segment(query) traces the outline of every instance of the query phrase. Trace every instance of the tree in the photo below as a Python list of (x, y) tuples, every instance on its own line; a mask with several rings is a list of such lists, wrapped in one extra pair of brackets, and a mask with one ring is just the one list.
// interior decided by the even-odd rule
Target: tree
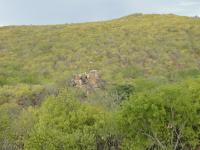
[(174, 150), (183, 149), (193, 149), (198, 146), (199, 142), (200, 128), (199, 120), (200, 114), (199, 109), (200, 111), (200, 80), (194, 81), (187, 81), (183, 83), (179, 84), (171, 85), (167, 85), (161, 88), (140, 93), (133, 96), (123, 105), (120, 115), (121, 120), (120, 124), (125, 137), (123, 143), (125, 149), (163, 149), (170, 149)]
[(99, 129), (101, 122), (106, 115), (98, 108), (90, 106), (87, 104), (82, 104), (78, 101), (70, 94), (69, 90), (65, 91), (62, 91), (57, 97), (53, 96), (47, 98), (39, 111), (39, 120), (29, 137), (25, 145), (25, 149), (33, 150), (37, 149), (38, 150), (46, 149), (50, 150), (75, 149), (79, 150), (84, 149), (95, 149), (97, 145), (96, 146), (97, 130), (97, 125)]

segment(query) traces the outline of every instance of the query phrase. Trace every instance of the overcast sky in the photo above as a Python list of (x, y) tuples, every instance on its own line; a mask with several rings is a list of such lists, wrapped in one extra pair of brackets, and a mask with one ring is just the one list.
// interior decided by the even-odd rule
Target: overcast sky
[(0, 25), (11, 25), (34, 24), (60, 24), (67, 23), (86, 22), (104, 20), (116, 18), (134, 13), (172, 13), (180, 15), (192, 16), (199, 15), (200, 17), (200, 0), (0, 0)]

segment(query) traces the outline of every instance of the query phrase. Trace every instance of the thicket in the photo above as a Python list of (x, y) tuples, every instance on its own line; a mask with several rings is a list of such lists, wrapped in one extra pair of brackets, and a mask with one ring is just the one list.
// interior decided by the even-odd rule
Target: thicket
[[(81, 150), (89, 149), (106, 150), (161, 150), (197, 150), (200, 146), (200, 66), (199, 62), (200, 38), (200, 22), (199, 18), (180, 17), (173, 15), (147, 15), (137, 14), (106, 22), (47, 26), (26, 26), (0, 27), (0, 149), (5, 150)], [(88, 95), (80, 89), (70, 87), (69, 81), (77, 74), (89, 71), (94, 69), (98, 70), (105, 84), (104, 88), (95, 90)]]

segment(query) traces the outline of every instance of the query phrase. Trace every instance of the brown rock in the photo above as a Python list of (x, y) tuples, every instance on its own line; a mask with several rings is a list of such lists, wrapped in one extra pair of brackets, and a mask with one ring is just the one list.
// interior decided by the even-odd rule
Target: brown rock
[(73, 86), (79, 88), (86, 89), (87, 92), (92, 91), (98, 88), (100, 88), (104, 85), (102, 84), (103, 82), (100, 77), (100, 75), (97, 70), (92, 70), (90, 71), (88, 72), (90, 73), (84, 73), (76, 75), (74, 77), (71, 81)]

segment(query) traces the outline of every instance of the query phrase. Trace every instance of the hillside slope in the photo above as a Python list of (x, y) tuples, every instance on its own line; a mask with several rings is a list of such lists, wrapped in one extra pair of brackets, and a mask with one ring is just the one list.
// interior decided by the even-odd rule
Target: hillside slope
[(165, 78), (173, 80), (176, 75), (184, 74), (193, 74), (199, 71), (200, 67), (200, 41), (200, 19), (170, 15), (143, 15), (137, 14), (110, 21), (91, 23), (64, 25), (42, 26), (20, 26), (0, 27), (0, 85), (6, 85), (22, 83), (29, 84), (45, 84), (64, 80), (68, 78), (73, 74), (95, 69), (100, 71), (105, 79), (110, 82), (118, 82), (115, 80), (128, 81), (138, 77), (157, 78)]
[(199, 122), (200, 112), (200, 19), (173, 15), (148, 15), (136, 14), (109, 21), (77, 24), (42, 26), (16, 26), (0, 27), (0, 150), (41, 150), (45, 149), (52, 150), (111, 150), (141, 150), (145, 149), (158, 150), (175, 149), (194, 150), (199, 149), (200, 126)]
[[(55, 93), (59, 88), (69, 86), (69, 82), (74, 75), (94, 70), (98, 70), (105, 85), (106, 91), (102, 91), (96, 93), (95, 99), (104, 99), (100, 95), (108, 95), (104, 93), (120, 86), (137, 84), (137, 82), (144, 82), (141, 84), (149, 84), (146, 80), (153, 82), (158, 85), (169, 82), (175, 82), (188, 77), (194, 77), (200, 75), (200, 19), (196, 18), (184, 17), (173, 15), (148, 15), (136, 14), (109, 21), (89, 23), (62, 25), (40, 26), (16, 26), (0, 27), (0, 34), (0, 104), (13, 102), (23, 106), (36, 105), (40, 103), (46, 95)], [(151, 87), (150, 84), (143, 87)]]

